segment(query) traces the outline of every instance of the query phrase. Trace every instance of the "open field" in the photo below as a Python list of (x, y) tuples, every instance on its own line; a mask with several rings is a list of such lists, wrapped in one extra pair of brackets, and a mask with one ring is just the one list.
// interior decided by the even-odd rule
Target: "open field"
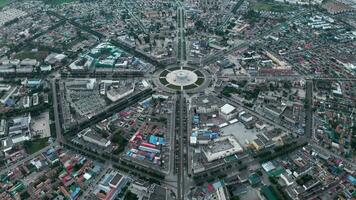
[(4, 7), (4, 6), (10, 2), (10, 0), (0, 0), (0, 8)]

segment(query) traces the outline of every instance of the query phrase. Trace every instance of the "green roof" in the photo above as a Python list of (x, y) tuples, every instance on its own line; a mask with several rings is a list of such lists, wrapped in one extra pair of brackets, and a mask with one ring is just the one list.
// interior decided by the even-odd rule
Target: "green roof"
[(274, 191), (273, 190), (272, 186), (263, 186), (260, 191), (263, 196), (268, 200), (278, 200), (278, 199)]
[(253, 174), (249, 176), (249, 181), (251, 185), (255, 185), (259, 183), (260, 183), (261, 179), (255, 172), (254, 174)]
[(276, 177), (282, 174), (286, 171), (285, 168), (284, 168), (280, 166), (281, 167), (276, 168), (276, 169), (269, 172), (268, 171), (268, 175), (272, 177)]

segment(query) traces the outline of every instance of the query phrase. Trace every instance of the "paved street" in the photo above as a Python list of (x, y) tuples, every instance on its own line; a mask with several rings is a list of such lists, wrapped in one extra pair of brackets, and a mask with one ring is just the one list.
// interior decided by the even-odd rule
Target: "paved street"
[(179, 119), (178, 123), (179, 127), (177, 132), (177, 136), (179, 148), (177, 149), (178, 153), (178, 174), (177, 172), (178, 180), (178, 186), (177, 184), (178, 195), (177, 195), (179, 200), (183, 200), (184, 199), (185, 191), (185, 158), (184, 153), (185, 145), (183, 139), (186, 129), (186, 123), (185, 125), (186, 119), (184, 115), (187, 113), (184, 111), (185, 107), (185, 100), (183, 94), (179, 94), (177, 101), (177, 110), (179, 115)]
[(312, 138), (313, 128), (313, 81), (309, 80), (307, 80), (306, 85), (306, 114), (305, 125), (306, 123), (305, 129), (305, 133), (307, 138), (314, 139)]
[(59, 143), (62, 141), (61, 125), (60, 123), (58, 107), (59, 107), (57, 96), (56, 85), (56, 79), (52, 79), (51, 82), (53, 104), (54, 115), (56, 132), (56, 142)]

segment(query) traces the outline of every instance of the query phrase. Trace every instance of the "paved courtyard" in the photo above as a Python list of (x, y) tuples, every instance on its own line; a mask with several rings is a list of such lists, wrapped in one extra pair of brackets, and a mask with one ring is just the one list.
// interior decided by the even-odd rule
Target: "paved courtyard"
[(51, 135), (50, 131), (50, 127), (49, 122), (50, 122), (49, 117), (49, 112), (44, 112), (46, 113), (42, 113), (38, 116), (32, 118), (31, 128), (33, 133), (36, 135), (40, 135), (41, 139), (42, 138), (50, 137)]
[(238, 122), (231, 125), (222, 128), (222, 131), (224, 135), (234, 135), (239, 142), (239, 143), (243, 145), (247, 143), (253, 141), (251, 140), (257, 139), (256, 134), (257, 136), (258, 132), (256, 129), (246, 129), (244, 125), (240, 122)]
[(193, 84), (197, 81), (198, 77), (197, 74), (191, 71), (183, 69), (179, 69), (181, 70), (176, 70), (171, 72), (167, 74), (166, 79), (169, 83), (174, 85), (181, 86), (185, 86)]

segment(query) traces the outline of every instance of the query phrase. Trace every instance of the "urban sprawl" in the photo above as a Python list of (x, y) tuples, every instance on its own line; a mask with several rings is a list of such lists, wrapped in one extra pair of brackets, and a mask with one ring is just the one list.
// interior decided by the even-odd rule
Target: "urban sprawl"
[(0, 0), (0, 200), (175, 200), (354, 200), (356, 196), (356, 0), (91, 0)]

